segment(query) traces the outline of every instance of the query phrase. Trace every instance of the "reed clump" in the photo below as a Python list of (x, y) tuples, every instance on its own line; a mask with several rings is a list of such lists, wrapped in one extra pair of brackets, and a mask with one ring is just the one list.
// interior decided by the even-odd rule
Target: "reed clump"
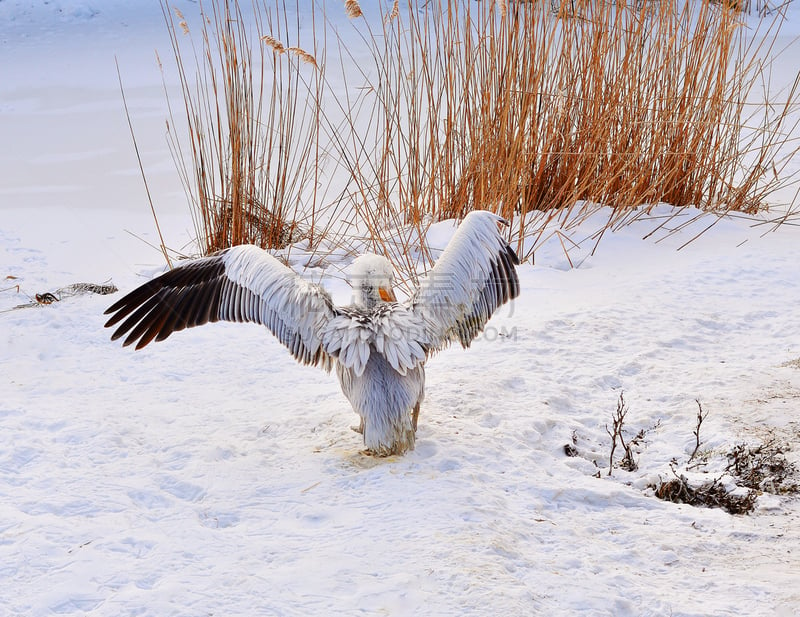
[(779, 107), (755, 90), (768, 73), (763, 61), (774, 41), (774, 29), (752, 36), (742, 27), (740, 11), (720, 3), (649, 2), (574, 0), (543, 2), (460, 2), (456, 0), (409, 0), (384, 7), (382, 33), (371, 38), (376, 69), (369, 90), (374, 131), (373, 165), (350, 168), (357, 187), (352, 193), (371, 230), (378, 230), (389, 220), (420, 228), (428, 221), (463, 216), (473, 208), (491, 209), (516, 222), (517, 245), (529, 255), (545, 222), (589, 215), (602, 205), (614, 208), (609, 226), (663, 201), (677, 207), (691, 206), (715, 213), (734, 211), (753, 213), (766, 206), (768, 196), (784, 183), (783, 169), (798, 149), (790, 135), (797, 125), (798, 82), (782, 94)]
[[(722, 2), (554, 0), (532, 1), (395, 0), (365, 7), (355, 1), (335, 2), (357, 36), (348, 37), (317, 16), (318, 7), (253, 4), (254, 14), (245, 16), (236, 0), (209, 0), (197, 34), (191, 22), (163, 5), (179, 73), (188, 138), (177, 135), (175, 116), (170, 121), (173, 149), (192, 205), (201, 248), (206, 252), (248, 241), (271, 249), (306, 239), (312, 247), (324, 236), (343, 244), (360, 234), (409, 274), (418, 260), (431, 261), (423, 240), (433, 221), (462, 217), (472, 209), (490, 209), (512, 221), (513, 239), (523, 259), (532, 256), (548, 223), (572, 224), (610, 205), (609, 226), (625, 224), (661, 202), (721, 214), (732, 211), (755, 213), (766, 206), (769, 195), (794, 179), (783, 172), (798, 149), (796, 142), (800, 78), (776, 101), (756, 88), (768, 82), (777, 21), (760, 33), (746, 33), (738, 7)], [(326, 73), (325, 47), (335, 41), (342, 75), (336, 82)], [(312, 21), (312, 43), (300, 44), (300, 13)], [(365, 69), (351, 46), (364, 46), (375, 63)], [(333, 173), (322, 173), (325, 161), (332, 161)]]
[(313, 71), (318, 68), (314, 52), (284, 42), (298, 37), (299, 25), (289, 26), (285, 2), (272, 9), (254, 3), (253, 14), (244, 14), (237, 0), (213, 0), (200, 7), (198, 32), (193, 32), (183, 15), (162, 2), (181, 87), (183, 115), (171, 112), (168, 127), (169, 141), (191, 206), (200, 250), (207, 254), (235, 244), (251, 243), (267, 248), (279, 248), (305, 239), (313, 243), (321, 231), (316, 224), (320, 198), (317, 189), (321, 162), (318, 148), (319, 110), (323, 87), (321, 76), (307, 76), (294, 59)]

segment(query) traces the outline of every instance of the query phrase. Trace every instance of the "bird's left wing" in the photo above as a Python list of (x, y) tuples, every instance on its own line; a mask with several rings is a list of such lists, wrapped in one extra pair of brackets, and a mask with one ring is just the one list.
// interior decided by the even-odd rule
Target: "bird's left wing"
[(520, 264), (517, 255), (500, 233), (498, 224), (509, 225), (504, 219), (487, 211), (474, 211), (466, 216), (434, 266), (425, 277), (409, 302), (410, 309), (424, 322), (429, 352), (441, 349), (453, 341), (459, 341), (465, 349), (478, 335), (496, 309), (519, 294), (519, 281), (515, 267)]
[(195, 260), (163, 274), (134, 290), (107, 309), (105, 314), (114, 314), (104, 326), (111, 327), (122, 321), (112, 336), (113, 341), (127, 334), (123, 346), (136, 342), (136, 349), (140, 349), (153, 340), (160, 341), (179, 330), (221, 320), (235, 322), (255, 322), (266, 326), (290, 351), (298, 361), (331, 369), (331, 357), (321, 346), (321, 330), (336, 313), (331, 297), (324, 289), (303, 279), (264, 250), (252, 245), (240, 245), (225, 250), (215, 255)]

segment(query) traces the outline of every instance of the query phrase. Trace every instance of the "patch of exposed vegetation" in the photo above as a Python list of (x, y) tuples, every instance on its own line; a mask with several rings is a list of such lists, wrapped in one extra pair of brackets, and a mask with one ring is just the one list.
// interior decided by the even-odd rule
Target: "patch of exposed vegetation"
[(800, 492), (800, 487), (797, 482), (797, 466), (786, 459), (786, 453), (790, 449), (788, 445), (779, 443), (777, 439), (773, 439), (756, 446), (751, 446), (745, 443), (737, 444), (727, 455), (729, 463), (725, 470), (739, 480), (738, 484), (753, 490), (776, 494), (795, 494)]
[[(723, 475), (696, 486), (692, 485), (683, 474), (678, 474), (672, 465), (674, 478), (652, 487), (656, 497), (676, 503), (685, 503), (696, 506), (723, 508), (731, 514), (747, 514), (754, 510), (758, 496), (764, 492), (778, 495), (797, 494), (800, 488), (796, 480), (797, 466), (786, 458), (786, 454), (789, 450), (789, 446), (781, 443), (776, 439), (772, 439), (755, 446), (744, 443), (737, 444), (726, 455), (728, 462)], [(722, 483), (722, 477), (726, 475), (732, 478), (735, 488), (731, 490)]]
[(627, 431), (624, 426), (628, 410), (624, 397), (624, 392), (620, 392), (616, 409), (612, 416), (612, 424), (610, 428), (606, 424), (605, 429), (612, 441), (610, 450), (608, 475), (611, 476), (614, 466), (614, 457), (617, 445), (619, 444), (624, 453), (618, 465), (623, 470), (632, 472), (638, 469), (637, 456), (647, 434), (660, 426), (660, 420), (650, 427), (641, 429), (632, 437), (625, 438)]
[[(723, 454), (726, 464), (716, 476), (708, 475), (709, 480), (689, 479), (684, 472), (709, 465), (720, 453), (701, 449), (703, 442), (700, 431), (709, 415), (697, 398), (697, 412), (693, 431), (694, 447), (690, 456), (681, 465), (676, 457), (670, 463), (672, 477), (649, 485), (658, 499), (701, 507), (720, 508), (732, 514), (748, 514), (755, 509), (760, 494), (791, 495), (800, 493), (797, 465), (786, 457), (791, 447), (770, 433), (770, 437), (758, 444), (739, 443)], [(608, 476), (617, 468), (632, 472), (639, 468), (638, 460), (646, 435), (660, 426), (660, 421), (650, 428), (641, 429), (632, 436), (626, 427), (629, 408), (621, 392), (610, 422), (604, 427), (611, 440), (608, 464)], [(563, 446), (566, 456), (578, 456), (575, 433), (573, 443)], [(624, 453), (621, 459), (614, 460), (619, 447)], [(596, 476), (600, 477), (599, 469)]]
[(757, 497), (757, 491), (750, 490), (743, 494), (734, 493), (722, 485), (719, 478), (695, 487), (691, 485), (684, 475), (678, 475), (673, 468), (675, 478), (661, 483), (655, 489), (655, 496), (660, 499), (676, 503), (684, 503), (695, 506), (722, 508), (732, 514), (747, 514), (754, 509)]

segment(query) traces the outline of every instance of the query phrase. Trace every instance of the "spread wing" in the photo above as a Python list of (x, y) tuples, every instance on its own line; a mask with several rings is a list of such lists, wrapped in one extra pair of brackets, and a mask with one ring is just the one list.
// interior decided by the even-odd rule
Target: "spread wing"
[(519, 263), (519, 258), (500, 233), (498, 224), (509, 224), (503, 218), (486, 211), (474, 211), (466, 216), (444, 251), (410, 300), (410, 307), (421, 319), (426, 329), (431, 351), (438, 350), (457, 340), (466, 348), (478, 335), (497, 308), (519, 295), (519, 280), (515, 268)]
[(331, 369), (331, 357), (321, 346), (321, 334), (325, 325), (336, 313), (331, 297), (324, 289), (303, 279), (264, 250), (252, 245), (239, 245), (225, 250), (213, 256), (198, 259), (167, 272), (132, 291), (106, 310), (105, 314), (114, 314), (104, 326), (111, 327), (122, 321), (111, 337), (114, 341), (126, 335), (123, 346), (136, 342), (136, 349), (141, 349), (153, 340), (160, 341), (179, 330), (221, 320), (233, 322), (252, 322), (264, 325), (286, 346), (298, 361)]

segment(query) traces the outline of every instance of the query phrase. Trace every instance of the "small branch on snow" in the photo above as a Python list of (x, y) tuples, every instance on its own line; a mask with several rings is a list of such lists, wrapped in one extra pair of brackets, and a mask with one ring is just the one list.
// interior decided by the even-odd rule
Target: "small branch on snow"
[(696, 444), (688, 462), (691, 462), (697, 454), (701, 445), (700, 432), (701, 426), (708, 414), (708, 411), (704, 412), (699, 399), (694, 399), (698, 406), (698, 410), (696, 418), (696, 427), (693, 432), (696, 439)]

